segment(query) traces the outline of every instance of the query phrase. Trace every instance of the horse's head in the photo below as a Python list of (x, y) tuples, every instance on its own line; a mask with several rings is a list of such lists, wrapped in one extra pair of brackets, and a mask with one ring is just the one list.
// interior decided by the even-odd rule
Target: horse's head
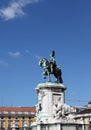
[(44, 63), (43, 58), (40, 58), (39, 62), (39, 66), (43, 67), (43, 61)]
[(45, 58), (40, 58), (39, 62), (39, 66), (41, 66), (43, 68), (47, 67), (48, 63), (49, 63), (47, 59)]

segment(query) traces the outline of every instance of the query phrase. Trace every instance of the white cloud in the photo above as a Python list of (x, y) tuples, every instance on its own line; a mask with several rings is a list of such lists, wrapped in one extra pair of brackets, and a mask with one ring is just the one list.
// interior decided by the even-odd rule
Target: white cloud
[(31, 55), (30, 51), (29, 50), (25, 50), (26, 53), (30, 55)]
[(8, 20), (13, 19), (16, 17), (22, 16), (26, 14), (25, 13), (23, 10), (23, 6), (24, 7), (29, 4), (40, 1), (38, 0), (15, 0), (11, 1), (11, 2), (8, 7), (7, 7), (0, 9), (0, 17), (4, 19), (4, 20)]
[(2, 60), (0, 60), (0, 66), (7, 66), (8, 64), (8, 63)]
[(39, 60), (40, 58), (40, 56), (35, 54), (32, 54), (29, 50), (25, 50), (25, 52), (29, 55), (30, 55), (36, 59)]
[(39, 55), (35, 55), (35, 57), (38, 61), (40, 58), (40, 56)]
[(20, 56), (21, 54), (21, 53), (17, 51), (18, 52), (8, 52), (8, 54), (14, 58), (16, 58)]

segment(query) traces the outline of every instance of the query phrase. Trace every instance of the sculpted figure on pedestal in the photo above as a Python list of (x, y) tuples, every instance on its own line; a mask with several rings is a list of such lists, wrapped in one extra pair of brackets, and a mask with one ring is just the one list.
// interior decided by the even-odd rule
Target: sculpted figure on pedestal
[(40, 65), (43, 69), (43, 75), (45, 79), (47, 75), (48, 77), (48, 81), (50, 81), (50, 74), (53, 74), (57, 80), (56, 82), (59, 83), (63, 83), (62, 76), (61, 68), (56, 65), (55, 55), (55, 51), (53, 50), (50, 55), (50, 61), (49, 61), (45, 58), (41, 58), (39, 61), (39, 67)]
[(66, 115), (70, 113), (70, 109), (71, 110), (69, 105), (66, 104), (62, 104), (60, 98), (59, 98), (57, 103), (54, 103), (53, 106), (53, 117), (56, 119), (58, 119), (66, 117)]

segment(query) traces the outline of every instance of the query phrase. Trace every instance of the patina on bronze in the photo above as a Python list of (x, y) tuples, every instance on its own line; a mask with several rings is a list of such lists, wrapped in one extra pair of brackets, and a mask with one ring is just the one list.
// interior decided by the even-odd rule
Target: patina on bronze
[(50, 56), (50, 61), (49, 61), (45, 58), (40, 58), (39, 62), (39, 66), (43, 68), (43, 75), (45, 79), (47, 75), (48, 77), (48, 81), (50, 82), (51, 81), (50, 78), (50, 74), (53, 74), (57, 80), (56, 82), (59, 83), (63, 83), (62, 77), (62, 73), (61, 68), (57, 66), (55, 58), (55, 52), (56, 51), (52, 50)]

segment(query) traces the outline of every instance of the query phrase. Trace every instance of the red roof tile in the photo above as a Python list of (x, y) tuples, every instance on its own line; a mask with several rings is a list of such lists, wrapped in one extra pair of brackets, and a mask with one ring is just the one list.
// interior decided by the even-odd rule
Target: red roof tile
[(22, 112), (36, 112), (36, 108), (34, 107), (10, 107), (2, 106), (1, 108), (0, 106), (0, 111), (9, 111)]
[(76, 114), (90, 114), (91, 113), (91, 109), (85, 109), (81, 111)]

